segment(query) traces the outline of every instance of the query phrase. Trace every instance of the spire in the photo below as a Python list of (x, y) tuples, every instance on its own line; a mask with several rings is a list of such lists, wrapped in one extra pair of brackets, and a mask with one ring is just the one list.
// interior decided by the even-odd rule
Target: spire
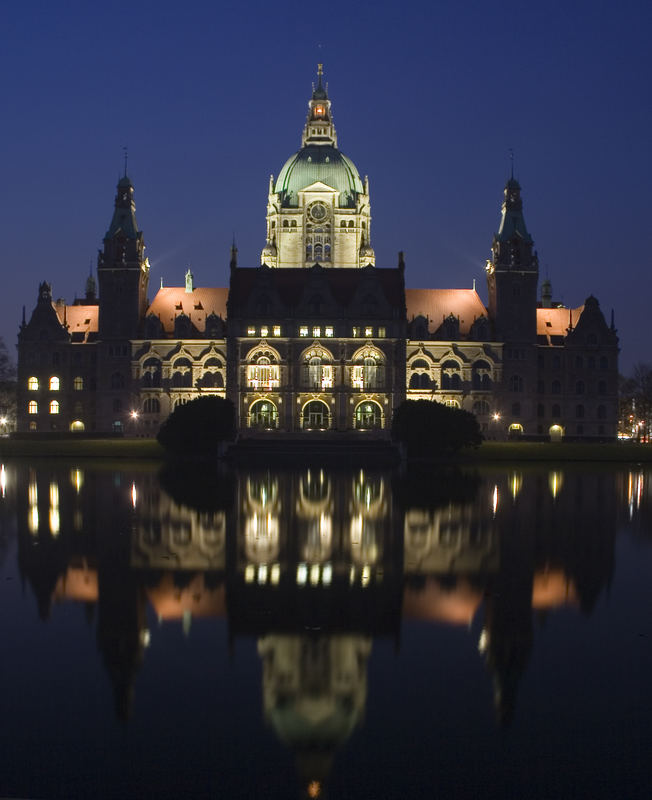
[(235, 235), (234, 233), (230, 251), (230, 269), (233, 270), (237, 268), (238, 262), (238, 250), (236, 246)]
[(313, 145), (324, 145), (337, 146), (337, 139), (331, 115), (331, 103), (322, 82), (323, 72), (323, 64), (318, 64), (318, 81), (317, 86), (313, 85), (312, 95), (309, 104), (309, 109), (307, 119), (302, 138), (302, 146)]
[(125, 174), (118, 182), (115, 200), (115, 208), (111, 222), (105, 238), (112, 238), (121, 231), (124, 237), (135, 240), (138, 236), (138, 227), (135, 214), (134, 187), (129, 177)]
[(88, 303), (92, 303), (96, 301), (97, 295), (97, 288), (95, 279), (93, 276), (93, 262), (90, 258), (89, 270), (89, 274), (86, 281), (85, 292), (85, 298)]
[(185, 293), (192, 293), (194, 289), (193, 280), (193, 275), (189, 267), (185, 275)]
[(498, 232), (494, 237), (492, 249), (493, 255), (492, 263), (495, 269), (538, 270), (537, 252), (533, 252), (533, 242), (532, 238), (527, 230), (523, 213), (523, 205), (520, 185), (515, 178), (510, 177), (505, 185), (500, 226)]

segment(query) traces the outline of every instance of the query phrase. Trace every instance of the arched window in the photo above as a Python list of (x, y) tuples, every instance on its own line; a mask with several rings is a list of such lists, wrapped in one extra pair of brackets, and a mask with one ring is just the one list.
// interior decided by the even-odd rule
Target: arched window
[(111, 389), (123, 389), (125, 385), (125, 382), (123, 374), (119, 372), (116, 372), (111, 375), (110, 382)]
[(144, 386), (149, 387), (161, 387), (162, 363), (157, 357), (150, 357), (144, 362), (142, 376)]
[(545, 412), (544, 405), (542, 404), (538, 404), (537, 407), (537, 417), (541, 418), (545, 416)]
[(37, 391), (39, 388), (39, 381), (37, 377), (33, 376), (32, 376), (28, 378), (28, 390), (31, 391)]
[(284, 220), (282, 224), (283, 229), (284, 228), (288, 228), (289, 226), (289, 222), (288, 220)]
[(271, 389), (279, 386), (279, 366), (272, 362), (272, 357), (268, 350), (266, 353), (255, 356), (255, 360), (248, 365), (248, 387), (258, 389)]
[(443, 390), (459, 390), (461, 387), (461, 381), (460, 366), (455, 360), (448, 360), (442, 364), (442, 370), (441, 385)]
[(584, 405), (580, 404), (579, 403), (576, 407), (575, 414), (576, 418), (580, 419), (585, 417), (585, 412)]
[(80, 376), (76, 376), (73, 380), (73, 388), (75, 391), (79, 391), (83, 390), (84, 386), (84, 382), (82, 377)]
[(520, 417), (521, 413), (521, 406), (520, 402), (516, 402), (512, 404), (512, 416), (516, 417)]
[(552, 381), (551, 390), (552, 394), (560, 394), (561, 392), (561, 382), (558, 380), (554, 380)]
[(603, 405), (599, 405), (597, 411), (597, 413), (598, 419), (602, 420), (606, 419), (606, 407)]
[(59, 414), (60, 408), (59, 402), (56, 400), (52, 400), (49, 405), (49, 413), (52, 414)]
[(598, 394), (601, 395), (606, 395), (607, 393), (607, 385), (606, 381), (602, 380), (601, 379), (598, 383)]
[(552, 407), (552, 417), (556, 419), (560, 418), (561, 414), (560, 405), (556, 404), (555, 403)]
[(600, 369), (604, 370), (608, 369), (608, 358), (605, 356), (601, 356), (600, 359)]
[(419, 358), (411, 362), (411, 370), (424, 369), (429, 369), (430, 366), (428, 362), (424, 359)]
[(50, 391), (59, 391), (60, 387), (60, 381), (59, 377), (55, 376), (51, 376), (49, 382), (49, 387)]
[(376, 402), (361, 402), (356, 408), (354, 416), (354, 427), (361, 430), (368, 429), (374, 429), (382, 427), (382, 412), (381, 408)]
[(311, 401), (304, 406), (302, 413), (302, 428), (309, 430), (328, 429), (330, 426), (330, 414), (327, 404), (321, 401)]
[(278, 412), (276, 406), (273, 402), (266, 400), (260, 400), (252, 404), (249, 414), (249, 427), (260, 429), (276, 429), (278, 426)]
[(352, 382), (354, 387), (362, 390), (372, 390), (382, 387), (384, 382), (384, 369), (382, 360), (380, 354), (376, 351), (367, 351), (362, 353), (353, 369), (352, 376)]
[(481, 390), (485, 391), (490, 390), (492, 385), (491, 374), (491, 368), (489, 363), (483, 360), (474, 361), (472, 368), (472, 385), (474, 390)]
[(183, 357), (178, 359), (173, 363), (172, 382), (172, 386), (176, 388), (190, 388), (192, 385), (192, 366), (191, 361), (187, 358)]
[(160, 413), (160, 401), (156, 398), (148, 398), (144, 401), (143, 408), (143, 413), (147, 414)]
[(509, 381), (509, 387), (511, 392), (523, 392), (523, 386), (524, 386), (522, 377), (519, 375), (511, 375)]
[(351, 229), (355, 228), (354, 227), (354, 223), (351, 219), (348, 224), (348, 228)]
[(584, 381), (578, 381), (576, 382), (575, 393), (578, 395), (583, 395), (585, 392), (585, 385)]
[(575, 367), (579, 369), (583, 368), (584, 364), (583, 357), (581, 356), (576, 356), (575, 363)]
[(38, 406), (37, 402), (32, 400), (28, 404), (28, 414), (37, 414), (38, 412)]
[(340, 227), (343, 229), (347, 228), (346, 227), (346, 221), (344, 220), (342, 220), (340, 224)]

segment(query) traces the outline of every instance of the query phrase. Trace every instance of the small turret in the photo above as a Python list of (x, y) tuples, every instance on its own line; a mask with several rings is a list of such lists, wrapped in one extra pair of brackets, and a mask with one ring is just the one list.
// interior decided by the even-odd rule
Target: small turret
[(307, 120), (302, 137), (302, 146), (323, 144), (337, 147), (337, 138), (331, 115), (331, 103), (328, 97), (327, 89), (323, 85), (322, 81), (323, 73), (323, 64), (318, 64), (318, 83), (316, 89), (313, 83), (313, 90), (309, 105)]
[(550, 280), (546, 278), (543, 282), (541, 288), (541, 308), (552, 308), (552, 286)]

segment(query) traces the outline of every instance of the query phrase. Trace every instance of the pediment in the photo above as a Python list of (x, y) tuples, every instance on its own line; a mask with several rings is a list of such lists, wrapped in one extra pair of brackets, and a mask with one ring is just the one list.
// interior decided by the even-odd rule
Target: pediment
[(321, 181), (315, 181), (315, 182), (304, 188), (298, 192), (299, 196), (305, 195), (309, 193), (324, 193), (339, 194), (339, 190), (336, 189)]

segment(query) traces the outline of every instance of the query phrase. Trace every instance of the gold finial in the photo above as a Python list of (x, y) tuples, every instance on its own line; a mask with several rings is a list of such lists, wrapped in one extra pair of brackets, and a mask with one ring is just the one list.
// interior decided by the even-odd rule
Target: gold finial
[(318, 75), (321, 79), (321, 77), (323, 74), (323, 65), (322, 63), (318, 63)]

